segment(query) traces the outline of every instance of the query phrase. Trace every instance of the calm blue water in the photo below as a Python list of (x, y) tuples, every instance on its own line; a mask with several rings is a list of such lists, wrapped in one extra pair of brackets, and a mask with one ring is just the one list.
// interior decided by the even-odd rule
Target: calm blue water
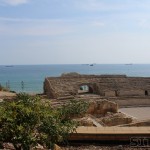
[[(8, 87), (12, 90), (18, 92), (25, 92), (38, 93), (42, 93), (43, 91), (43, 84), (45, 77), (52, 76), (59, 76), (63, 73), (72, 72), (77, 72), (83, 74), (125, 74), (129, 76), (135, 76), (150, 77), (150, 64), (138, 65), (140, 64), (126, 65), (122, 64), (112, 65), (97, 64), (93, 66), (85, 65), (17, 65), (12, 67), (0, 66), (0, 84), (6, 87)], [(24, 81), (23, 82), (23, 83), (20, 82)]]

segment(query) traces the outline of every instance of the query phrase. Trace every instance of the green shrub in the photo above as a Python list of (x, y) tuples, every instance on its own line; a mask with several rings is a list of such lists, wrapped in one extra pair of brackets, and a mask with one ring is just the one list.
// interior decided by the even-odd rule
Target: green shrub
[(59, 111), (61, 116), (64, 120), (66, 119), (70, 119), (76, 117), (81, 116), (85, 114), (89, 105), (89, 103), (81, 100), (70, 100), (69, 102), (61, 107)]
[(16, 149), (21, 149), (28, 150), (32, 147), (36, 145), (38, 143), (48, 147), (49, 148), (53, 147), (53, 144), (67, 140), (68, 135), (76, 129), (77, 125), (77, 123), (72, 120), (70, 116), (78, 115), (81, 114), (86, 111), (87, 107), (87, 103), (82, 102), (78, 101), (71, 101), (69, 102), (65, 105), (55, 109), (49, 104), (51, 103), (42, 103), (39, 97), (35, 96), (30, 96), (26, 94), (22, 93), (17, 95), (17, 97), (14, 101), (8, 102), (4, 102), (0, 104), (0, 143), (3, 142), (9, 142), (13, 144)]
[(0, 140), (1, 140), (4, 142), (9, 142), (13, 143), (14, 147), (17, 149), (21, 149), (21, 147), (24, 149), (29, 150), (31, 146), (36, 144), (36, 128), (39, 123), (40, 125), (40, 111), (39, 98), (35, 97), (31, 97), (27, 95), (23, 94), (20, 94), (15, 101), (11, 102), (4, 102), (3, 107), (3, 113), (0, 120), (1, 127), (0, 133), (2, 136)]

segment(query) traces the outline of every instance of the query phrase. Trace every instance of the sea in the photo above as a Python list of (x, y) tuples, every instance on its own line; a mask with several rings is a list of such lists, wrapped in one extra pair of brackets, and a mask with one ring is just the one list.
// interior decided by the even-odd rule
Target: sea
[(82, 74), (106, 75), (116, 74), (117, 75), (125, 75), (135, 77), (150, 77), (150, 64), (69, 64), (63, 65), (59, 64), (55, 65), (54, 64), (50, 65), (16, 65), (10, 66), (0, 65), (0, 84), (5, 87), (9, 89), (18, 93), (20, 92), (35, 93), (43, 93), (43, 83), (45, 78), (48, 77), (57, 77), (61, 75), (63, 73), (76, 72)]

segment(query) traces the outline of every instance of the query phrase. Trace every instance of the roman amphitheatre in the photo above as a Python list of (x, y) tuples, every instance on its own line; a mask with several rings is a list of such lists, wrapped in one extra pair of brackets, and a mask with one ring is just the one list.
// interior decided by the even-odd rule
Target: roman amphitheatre
[[(59, 77), (49, 77), (45, 78), (44, 85), (44, 93), (48, 98), (52, 100), (54, 106), (62, 104), (71, 99), (77, 99), (89, 102), (89, 107), (85, 115), (75, 119), (79, 121), (80, 125), (77, 129), (77, 132), (72, 134), (70, 137), (70, 141), (92, 141), (130, 141), (134, 137), (146, 137), (150, 138), (150, 118), (149, 113), (144, 110), (136, 117), (131, 113), (126, 113), (125, 109), (131, 109), (131, 111), (134, 107), (138, 114), (139, 108), (148, 108), (145, 106), (150, 106), (150, 78), (142, 77), (129, 77), (125, 75), (83, 75), (76, 73), (67, 73), (62, 75)], [(149, 115), (145, 118), (144, 115)], [(136, 115), (136, 112), (132, 113)]]
[[(124, 142), (129, 144), (135, 148), (143, 146), (146, 148), (149, 146), (149, 142), (146, 141), (150, 139), (150, 117), (149, 113), (150, 103), (150, 77), (129, 77), (125, 75), (84, 75), (76, 73), (65, 73), (58, 77), (46, 77), (43, 84), (43, 92), (42, 96), (43, 100), (51, 101), (52, 107), (58, 107), (64, 104), (70, 100), (76, 100), (85, 101), (89, 103), (89, 105), (86, 113), (80, 116), (75, 116), (73, 119), (78, 122), (79, 126), (77, 127), (76, 132), (70, 134), (69, 142), (74, 143), (86, 143), (97, 142), (103, 144), (114, 143), (117, 145), (123, 144)], [(4, 98), (10, 99), (15, 96), (15, 93), (4, 92), (0, 91), (0, 101), (3, 101)], [(130, 141), (133, 139), (139, 140), (139, 138), (145, 139), (146, 143), (141, 143), (140, 146), (138, 142), (134, 142)], [(124, 147), (117, 146), (115, 149), (123, 149)], [(89, 146), (90, 150), (95, 149)], [(82, 147), (77, 147), (80, 149), (85, 149)], [(95, 150), (98, 148), (96, 145)], [(62, 148), (63, 150), (66, 148)], [(72, 148), (73, 150), (76, 148)]]

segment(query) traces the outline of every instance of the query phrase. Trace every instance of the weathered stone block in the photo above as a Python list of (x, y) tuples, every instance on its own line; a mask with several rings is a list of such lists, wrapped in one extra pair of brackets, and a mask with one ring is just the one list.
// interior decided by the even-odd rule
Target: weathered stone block
[(94, 101), (90, 102), (89, 107), (87, 113), (90, 114), (95, 114), (104, 115), (108, 112), (113, 112), (114, 113), (118, 112), (118, 105), (114, 102), (113, 102), (106, 100), (101, 100), (97, 101)]
[(106, 117), (101, 118), (100, 121), (101, 121), (107, 126), (114, 126), (118, 125), (127, 124), (131, 123), (133, 120), (134, 119), (125, 115), (126, 114), (118, 113), (114, 114), (108, 113), (106, 116)]
[(75, 119), (79, 124), (79, 126), (94, 126), (93, 122), (90, 118), (86, 117), (82, 117), (84, 118)]

